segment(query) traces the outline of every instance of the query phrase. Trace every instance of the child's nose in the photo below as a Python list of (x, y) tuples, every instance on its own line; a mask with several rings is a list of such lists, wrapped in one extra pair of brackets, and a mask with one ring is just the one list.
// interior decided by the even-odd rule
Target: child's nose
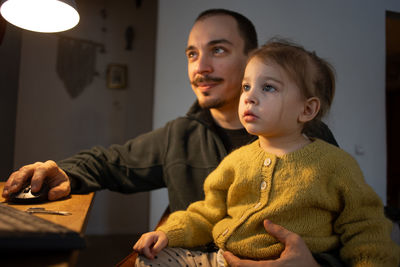
[(253, 93), (251, 92), (253, 91), (249, 91), (248, 93), (247, 91), (245, 96), (244, 103), (246, 104), (257, 104), (257, 99)]

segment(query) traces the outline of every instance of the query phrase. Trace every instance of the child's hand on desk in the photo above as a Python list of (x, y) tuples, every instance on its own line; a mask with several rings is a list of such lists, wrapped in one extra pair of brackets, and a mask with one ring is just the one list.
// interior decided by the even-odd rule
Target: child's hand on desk
[(165, 233), (161, 231), (152, 231), (154, 232), (150, 232), (143, 234), (133, 247), (133, 250), (139, 253), (144, 255), (148, 258), (150, 259), (154, 259), (154, 258), (157, 254), (159, 252), (168, 245), (168, 239)]
[(31, 179), (32, 192), (38, 192), (42, 186), (45, 181), (50, 189), (48, 193), (48, 200), (56, 200), (65, 197), (69, 195), (71, 191), (69, 178), (65, 172), (53, 161), (49, 161), (43, 162), (39, 162), (21, 167), (18, 171), (13, 172), (8, 179), (4, 187), (2, 195), (5, 199), (8, 199), (12, 193), (19, 192), (29, 179)]

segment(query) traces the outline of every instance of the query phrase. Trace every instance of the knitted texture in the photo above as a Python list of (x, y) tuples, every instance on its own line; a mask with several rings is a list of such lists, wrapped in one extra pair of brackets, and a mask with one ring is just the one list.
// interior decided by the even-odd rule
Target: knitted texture
[(298, 150), (280, 157), (265, 152), (259, 145), (258, 140), (233, 152), (224, 159), (215, 171), (210, 174), (204, 183), (205, 199), (194, 203), (186, 210), (173, 213), (159, 229), (167, 234), (170, 246), (188, 248), (203, 245), (213, 241), (221, 248), (230, 251), (239, 257), (255, 259), (270, 259), (279, 257), (284, 246), (266, 232), (263, 226), (263, 220), (268, 219), (300, 235), (312, 253), (326, 252), (340, 247), (341, 259), (351, 266), (398, 266), (400, 249), (390, 238), (392, 223), (384, 216), (382, 202), (370, 186), (366, 184), (359, 166), (353, 157), (344, 151), (321, 140), (317, 139), (310, 144)]

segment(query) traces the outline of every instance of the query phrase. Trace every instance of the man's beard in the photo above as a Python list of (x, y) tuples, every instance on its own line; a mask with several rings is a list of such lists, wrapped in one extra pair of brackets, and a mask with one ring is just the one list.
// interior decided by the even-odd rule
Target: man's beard
[(208, 99), (210, 100), (200, 101), (199, 99), (199, 104), (201, 108), (206, 109), (219, 108), (225, 105), (226, 104), (226, 100), (220, 99)]
[[(200, 107), (205, 108), (203, 109), (219, 108), (225, 105), (226, 104), (226, 100), (222, 99), (208, 99), (210, 100), (200, 101), (199, 99), (199, 103)], [(223, 78), (208, 76), (210, 75), (207, 75), (203, 76), (199, 76), (197, 77), (191, 82), (193, 86), (197, 87), (199, 83), (204, 82), (217, 82), (219, 83), (224, 81)], [(207, 97), (208, 93), (203, 94)]]

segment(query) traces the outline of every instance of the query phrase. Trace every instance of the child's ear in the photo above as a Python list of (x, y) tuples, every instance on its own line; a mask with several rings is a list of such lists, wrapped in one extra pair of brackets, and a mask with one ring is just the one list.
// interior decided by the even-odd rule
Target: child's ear
[(315, 97), (310, 97), (312, 98), (308, 98), (304, 103), (304, 107), (301, 113), (298, 118), (299, 122), (304, 123), (310, 121), (315, 118), (319, 111), (320, 107), (320, 102), (319, 98)]

